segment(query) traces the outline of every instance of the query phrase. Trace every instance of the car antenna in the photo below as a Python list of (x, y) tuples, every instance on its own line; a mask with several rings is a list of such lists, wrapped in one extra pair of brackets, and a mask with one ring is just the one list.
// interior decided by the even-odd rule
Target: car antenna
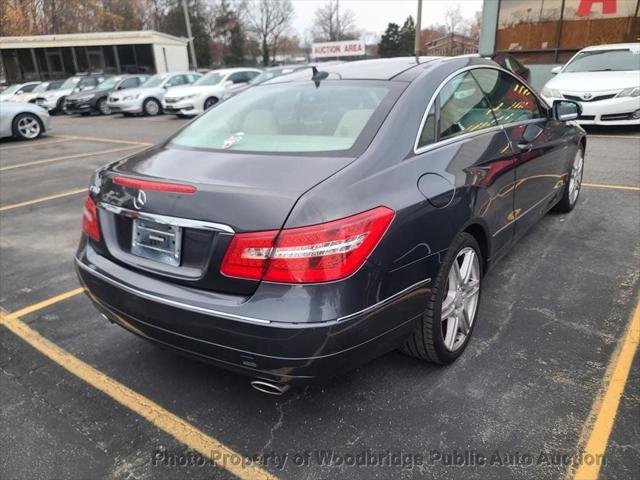
[(312, 66), (313, 76), (312, 74), (312, 79), (314, 82), (317, 89), (320, 85), (320, 81), (326, 79), (329, 75), (329, 73), (325, 71), (319, 71), (316, 66)]

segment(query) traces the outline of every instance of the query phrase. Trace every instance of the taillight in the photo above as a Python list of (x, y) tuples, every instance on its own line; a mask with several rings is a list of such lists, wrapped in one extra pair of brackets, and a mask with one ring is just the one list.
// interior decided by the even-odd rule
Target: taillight
[(189, 185), (143, 180), (118, 176), (113, 178), (113, 183), (124, 186), (140, 189), (180, 193), (188, 194), (192, 194), (197, 191), (196, 187)]
[(91, 238), (99, 242), (101, 237), (100, 232), (97, 209), (96, 205), (89, 195), (87, 196), (84, 205), (83, 214), (82, 231)]
[(241, 278), (291, 283), (312, 283), (332, 281), (347, 277), (357, 271), (374, 249), (386, 231), (394, 216), (394, 210), (384, 207), (377, 208), (346, 218), (312, 226), (274, 231), (257, 232), (238, 234), (234, 236), (223, 260), (221, 270), (224, 275)]

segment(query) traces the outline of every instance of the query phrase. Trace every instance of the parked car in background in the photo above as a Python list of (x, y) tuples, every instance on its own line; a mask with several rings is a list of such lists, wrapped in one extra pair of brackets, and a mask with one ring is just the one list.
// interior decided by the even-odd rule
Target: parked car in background
[(59, 88), (50, 92), (46, 92), (36, 98), (34, 103), (46, 109), (51, 113), (60, 113), (64, 111), (64, 104), (67, 96), (75, 92), (85, 91), (90, 90), (95, 88), (110, 76), (101, 74), (90, 74), (86, 75), (78, 75), (67, 78)]
[(228, 93), (248, 84), (253, 79), (260, 75), (261, 70), (250, 68), (234, 68), (232, 69), (221, 69), (210, 72), (190, 86), (173, 88), (169, 89), (164, 98), (164, 108), (165, 112), (185, 116), (196, 116), (226, 97)]
[(69, 95), (66, 99), (65, 108), (68, 113), (78, 113), (84, 115), (88, 115), (95, 112), (105, 115), (109, 115), (111, 111), (107, 103), (109, 94), (113, 92), (118, 92), (138, 87), (148, 79), (150, 75), (142, 74), (137, 75), (119, 75), (108, 78), (94, 89), (80, 92)]
[(49, 128), (50, 117), (47, 111), (40, 107), (31, 103), (20, 102), (6, 102), (0, 108), (0, 138), (9, 137), (14, 137), (21, 140), (32, 140), (37, 138), (44, 134)]
[(348, 62), (316, 72), (304, 70), (274, 79), (220, 103), (161, 144), (97, 170), (84, 203), (83, 233), (75, 259), (79, 279), (96, 307), (113, 322), (146, 339), (252, 377), (254, 388), (280, 394), (289, 382), (336, 374), (397, 348), (419, 359), (447, 365), (461, 356), (474, 331), (485, 272), (551, 209), (567, 213), (578, 203), (587, 135), (573, 120), (580, 114), (577, 103), (560, 99), (550, 108), (516, 75), (483, 58), (423, 58), (408, 57)]
[(24, 93), (19, 95), (15, 95), (9, 100), (15, 102), (26, 102), (35, 103), (35, 99), (39, 96), (47, 92), (59, 89), (64, 82), (64, 80), (54, 80), (42, 82), (35, 87), (30, 93)]
[(18, 96), (24, 94), (32, 92), (41, 82), (39, 81), (34, 81), (32, 82), (28, 82), (11, 85), (4, 90), (0, 94), (0, 102), (12, 100), (14, 96)]
[(578, 102), (582, 108), (582, 113), (577, 122), (584, 125), (640, 125), (640, 43), (628, 43), (587, 47), (579, 52), (562, 67), (556, 67), (552, 71), (556, 76), (548, 81), (541, 93), (544, 98), (549, 104), (558, 99), (566, 99)]
[(163, 112), (162, 107), (163, 101), (166, 91), (172, 87), (186, 85), (190, 85), (202, 77), (201, 73), (185, 71), (186, 72), (178, 72), (157, 74), (151, 77), (137, 88), (129, 89), (125, 91), (116, 91), (111, 93), (108, 98), (107, 105), (112, 113), (121, 113), (125, 115), (141, 114), (149, 116), (154, 116)]

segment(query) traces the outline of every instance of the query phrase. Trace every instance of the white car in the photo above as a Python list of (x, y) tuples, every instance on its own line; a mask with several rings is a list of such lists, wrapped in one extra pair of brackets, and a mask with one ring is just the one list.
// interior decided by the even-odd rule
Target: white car
[(15, 137), (22, 140), (32, 140), (39, 137), (49, 129), (50, 117), (47, 111), (31, 103), (5, 102), (0, 109), (0, 138), (9, 137)]
[(0, 102), (8, 101), (12, 100), (14, 96), (21, 95), (25, 93), (29, 93), (35, 89), (41, 82), (39, 81), (32, 81), (34, 82), (29, 82), (11, 85), (0, 93)]
[(184, 85), (189, 85), (202, 77), (202, 74), (195, 72), (175, 72), (171, 73), (156, 74), (150, 78), (139, 87), (120, 91), (115, 91), (110, 94), (108, 98), (107, 105), (112, 113), (122, 113), (126, 115), (143, 114), (149, 116), (154, 116), (162, 113), (162, 103), (166, 92), (169, 88)]
[(9, 101), (16, 102), (26, 102), (35, 103), (35, 99), (40, 96), (47, 92), (59, 89), (64, 82), (64, 80), (54, 80), (50, 81), (45, 81), (37, 85), (31, 92), (19, 94), (14, 95)]
[(565, 99), (576, 101), (582, 106), (582, 113), (577, 122), (584, 125), (640, 125), (640, 43), (628, 43), (587, 47), (579, 52), (563, 67), (556, 67), (552, 71), (556, 76), (547, 82), (541, 93), (544, 99), (551, 105), (554, 100)]
[(233, 93), (234, 89), (242, 87), (260, 74), (261, 70), (250, 68), (234, 68), (232, 69), (221, 69), (210, 72), (189, 87), (173, 88), (167, 91), (163, 105), (165, 112), (183, 116), (194, 116), (201, 113)]
[(67, 78), (58, 89), (46, 92), (36, 98), (35, 103), (49, 111), (49, 113), (58, 113), (64, 111), (64, 103), (68, 95), (80, 91), (84, 91), (93, 89), (105, 80), (106, 75), (100, 75), (92, 74), (84, 76), (75, 76)]

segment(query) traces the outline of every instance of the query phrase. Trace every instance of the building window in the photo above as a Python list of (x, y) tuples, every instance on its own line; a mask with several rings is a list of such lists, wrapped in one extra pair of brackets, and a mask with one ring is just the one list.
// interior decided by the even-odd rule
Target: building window
[(495, 48), (496, 52), (509, 52), (525, 63), (553, 63), (562, 62), (584, 47), (591, 45), (639, 41), (640, 35), (640, 22), (638, 18), (638, 8), (640, 0), (500, 0)]

